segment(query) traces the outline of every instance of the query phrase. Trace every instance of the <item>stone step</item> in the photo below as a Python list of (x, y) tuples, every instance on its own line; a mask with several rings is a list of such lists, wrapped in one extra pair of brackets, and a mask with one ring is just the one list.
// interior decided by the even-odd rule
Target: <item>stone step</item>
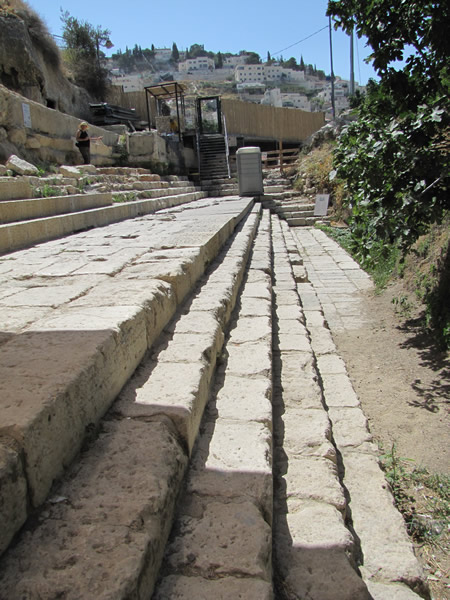
[(286, 221), (290, 227), (306, 226), (310, 227), (317, 223), (323, 223), (325, 224), (330, 222), (331, 218), (326, 216), (307, 216), (303, 217), (286, 217)]
[(191, 462), (183, 495), (180, 500), (175, 524), (163, 561), (159, 580), (153, 598), (159, 600), (170, 598), (241, 598), (256, 600), (272, 598), (272, 523), (273, 501), (272, 470), (272, 374), (271, 355), (272, 335), (270, 219), (267, 211), (260, 225), (242, 290), (224, 349), (225, 358), (219, 365)]
[[(258, 204), (247, 218), (251, 203), (232, 197), (209, 199), (92, 232), (19, 253), (12, 286), (7, 277), (14, 254), (0, 261), (0, 301), (10, 321), (2, 326), (0, 382), (11, 380), (12, 367), (19, 370), (13, 389), (0, 394), (1, 414), (11, 415), (11, 398), (22, 403), (15, 413), (26, 424), (37, 399), (27, 382), (38, 382), (38, 398), (52, 397), (32, 443), (46, 445), (39, 457), (24, 446), (20, 426), (7, 422), (1, 433), (0, 503), (7, 524), (14, 523), (24, 495), (33, 499), (37, 485), (28, 472), (42, 469), (50, 448), (72, 432), (73, 423), (86, 432), (97, 430), (91, 407), (132, 363), (145, 359), (123, 390), (77, 461), (0, 562), (0, 599), (17, 600), (38, 594), (42, 598), (150, 598), (162, 562), (154, 599), (219, 597), (314, 599), (327, 600), (416, 600), (427, 597), (422, 574), (380, 468), (366, 419), (331, 336), (333, 312), (322, 304), (331, 292), (316, 276), (323, 268), (329, 280), (331, 262), (351, 263), (346, 253), (320, 231), (309, 228), (291, 229), (286, 222), (264, 211), (246, 275), (244, 270), (259, 216)], [(51, 390), (41, 372), (51, 365), (56, 381), (70, 384), (65, 398), (60, 386)], [(347, 269), (362, 290), (368, 278), (353, 262)], [(49, 461), (59, 461), (59, 474), (70, 461), (66, 447)], [(179, 492), (177, 519), (163, 557)], [(85, 398), (89, 378), (97, 377), (92, 397)], [(230, 245), (225, 244), (239, 220), (243, 224)], [(41, 319), (30, 324), (31, 303)], [(225, 243), (222, 261), (212, 262)], [(54, 354), (42, 356), (41, 344)], [(274, 503), (272, 519), (272, 463), (274, 488)], [(189, 299), (194, 283), (202, 284)], [(54, 262), (56, 248), (60, 250), (61, 260)], [(191, 467), (183, 484), (190, 455)], [(135, 324), (133, 314), (144, 313)], [(205, 243), (194, 246), (198, 235)], [(174, 315), (184, 298), (188, 302)], [(60, 276), (68, 278), (64, 290)], [(211, 263), (207, 278), (201, 275)], [(268, 238), (272, 232), (272, 256)]]
[(0, 206), (0, 224), (12, 223), (45, 217), (84, 211), (89, 209), (110, 206), (112, 202), (111, 194), (107, 193), (93, 193), (89, 194), (81, 194), (62, 196), (56, 196), (45, 198), (26, 199), (9, 201), (3, 200)]
[(26, 178), (22, 177), (0, 177), (0, 201), (2, 201), (0, 208), (1, 210), (5, 200), (14, 200), (32, 197), (32, 187)]
[[(368, 278), (341, 248), (321, 231), (309, 228), (290, 229), (285, 222), (280, 222), (283, 235), (289, 252), (295, 252), (295, 245), (302, 257), (308, 281), (295, 284), (301, 306), (300, 316), (310, 340), (313, 361), (317, 373), (315, 395), (307, 394), (304, 376), (294, 382), (292, 375), (292, 353), (286, 362), (281, 346), (280, 416), (283, 422), (282, 470), (284, 482), (275, 501), (289, 509), (282, 525), (288, 524), (288, 529), (274, 529), (280, 535), (275, 541), (276, 554), (281, 558), (278, 574), (284, 588), (297, 590), (291, 597), (301, 599), (308, 595), (326, 600), (363, 599), (385, 600), (393, 598), (417, 599), (429, 597), (423, 573), (416, 558), (402, 518), (394, 505), (393, 498), (378, 461), (378, 448), (373, 442), (359, 399), (354, 391), (343, 360), (338, 356), (321, 301), (322, 293), (331, 319), (335, 318), (332, 306), (328, 309), (332, 283), (324, 291), (317, 273), (329, 274), (332, 263), (340, 276), (339, 293), (344, 294), (347, 286), (350, 298), (355, 290), (367, 289)], [(338, 476), (344, 494), (333, 492), (331, 472)], [(328, 462), (328, 474), (322, 479), (317, 459)], [(340, 512), (345, 525), (352, 524), (344, 537)], [(291, 255), (284, 254), (284, 264), (292, 264)], [(349, 275), (348, 286), (343, 284), (344, 272)], [(296, 461), (300, 458), (303, 465), (297, 469)], [(335, 527), (339, 520), (341, 535)], [(343, 511), (341, 498), (346, 498)], [(324, 503), (330, 505), (327, 509), (324, 514)], [(286, 563), (287, 552), (292, 560)], [(306, 364), (301, 358), (296, 364)], [(343, 265), (342, 271), (334, 260)], [(273, 267), (277, 274), (277, 260)], [(292, 325), (285, 329), (292, 333)], [(308, 468), (312, 456), (316, 457)], [(322, 416), (327, 419), (320, 425)], [(309, 370), (302, 367), (304, 375)]]
[(115, 203), (111, 206), (62, 215), (30, 220), (18, 223), (0, 225), (0, 253), (4, 253), (27, 247), (50, 240), (54, 240), (73, 233), (86, 230), (95, 227), (102, 227), (106, 225), (143, 215), (152, 213), (163, 209), (198, 200), (206, 196), (205, 192), (196, 191), (187, 193), (120, 203)]
[[(5, 555), (0, 566), (0, 596), (15, 600), (28, 594), (63, 595), (67, 598), (124, 598), (130, 594), (137, 598), (150, 598), (171, 525), (176, 500), (200, 423), (217, 357), (221, 354), (225, 329), (235, 304), (259, 218), (259, 207), (248, 214), (251, 203), (231, 202), (226, 211), (216, 202), (216, 232), (219, 214), (236, 222), (239, 214), (246, 219), (218, 259), (212, 263), (209, 275), (201, 280), (188, 308), (180, 310), (165, 328), (159, 342), (131, 379), (101, 423), (96, 440), (90, 443), (40, 512), (32, 535), (25, 533)], [(204, 219), (210, 221), (214, 213), (209, 206), (205, 205)], [(144, 268), (143, 275), (146, 286), (154, 273)], [(190, 218), (185, 217), (189, 228), (196, 224), (192, 210)], [(113, 294), (110, 301), (117, 306), (117, 296)], [(90, 306), (83, 298), (80, 307)], [(228, 227), (225, 237), (232, 233)]]
[[(200, 321), (197, 332), (210, 338), (203, 321), (209, 326), (213, 320), (231, 312), (229, 305), (238, 293), (232, 287), (245, 263), (243, 256), (257, 222), (257, 209), (246, 219), (252, 207), (252, 200), (236, 199), (223, 203), (210, 199), (198, 202), (188, 210), (169, 209), (156, 216), (150, 216), (50, 243), (0, 259), (1, 266), (11, 269), (10, 277), (3, 284), (9, 295), (2, 294), (2, 336), (0, 370), (1, 394), (0, 465), (1, 550), (5, 549), (14, 534), (33, 510), (44, 502), (54, 481), (58, 478), (80, 449), (86, 436), (108, 409), (149, 348), (153, 346), (175, 312), (241, 221), (246, 218), (243, 231), (236, 239), (237, 250), (227, 259), (228, 269), (216, 285), (226, 296), (210, 298), (210, 312), (197, 314)], [(179, 425), (182, 446), (192, 447), (201, 412), (196, 403), (204, 391), (203, 387), (191, 397), (183, 391), (178, 400), (195, 401), (191, 411), (188, 406), (176, 408), (175, 396), (170, 396), (172, 408), (155, 406), (146, 408), (156, 414), (166, 410), (175, 427)], [(198, 363), (197, 367), (178, 365), (175, 371), (185, 371), (180, 381), (192, 384), (194, 372), (202, 376), (205, 367)], [(207, 346), (200, 356), (213, 352)], [(205, 336), (193, 337), (202, 344)]]

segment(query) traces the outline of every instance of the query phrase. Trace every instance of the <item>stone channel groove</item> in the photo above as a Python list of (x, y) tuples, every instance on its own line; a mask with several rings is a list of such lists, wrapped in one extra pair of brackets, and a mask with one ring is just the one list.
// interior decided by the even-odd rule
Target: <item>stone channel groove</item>
[(19, 251), (0, 259), (0, 301), (4, 315), (0, 343), (1, 422), (0, 427), (0, 537), (6, 550), (0, 560), (0, 600), (202, 599), (289, 600), (416, 600), (427, 597), (422, 574), (381, 471), (364, 414), (332, 339), (333, 331), (351, 326), (358, 318), (358, 292), (372, 283), (346, 253), (319, 231), (308, 228), (293, 229), (250, 199), (233, 197), (205, 199)]

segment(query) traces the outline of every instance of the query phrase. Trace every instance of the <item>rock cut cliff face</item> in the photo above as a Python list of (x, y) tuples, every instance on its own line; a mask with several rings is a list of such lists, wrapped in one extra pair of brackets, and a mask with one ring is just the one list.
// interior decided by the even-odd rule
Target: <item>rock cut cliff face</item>
[(14, 3), (20, 7), (12, 9), (7, 2), (4, 8), (0, 7), (0, 82), (6, 87), (28, 98), (46, 106), (83, 119), (89, 118), (89, 105), (90, 97), (86, 91), (71, 83), (63, 74), (59, 52), (45, 26), (34, 11), (22, 2)]

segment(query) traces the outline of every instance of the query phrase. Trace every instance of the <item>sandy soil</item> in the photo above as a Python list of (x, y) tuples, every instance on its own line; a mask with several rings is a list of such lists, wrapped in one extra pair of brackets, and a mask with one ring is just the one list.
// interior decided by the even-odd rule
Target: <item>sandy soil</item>
[[(376, 441), (383, 447), (385, 452), (390, 452), (394, 443), (397, 457), (408, 460), (403, 462), (407, 470), (412, 470), (415, 466), (424, 467), (431, 473), (450, 474), (449, 414), (450, 398), (450, 361), (448, 355), (436, 349), (433, 337), (424, 335), (416, 320), (422, 308), (416, 307), (401, 314), (395, 309), (392, 299), (402, 297), (403, 291), (400, 284), (393, 284), (379, 296), (372, 291), (365, 293), (365, 316), (369, 318), (369, 324), (362, 328), (333, 336), (338, 350), (345, 361), (354, 387), (359, 397)], [(444, 533), (436, 543), (415, 543), (416, 553), (427, 574), (433, 600), (450, 600), (449, 558), (448, 547), (449, 535)], [(403, 504), (406, 520), (417, 515), (427, 513), (434, 496), (428, 489), (413, 489), (408, 491)]]
[(396, 312), (392, 299), (401, 295), (399, 285), (393, 284), (379, 296), (372, 291), (366, 292), (365, 311), (371, 323), (364, 328), (334, 335), (335, 344), (345, 361), (354, 387), (362, 403), (364, 411), (369, 420), (371, 430), (376, 439), (388, 452), (394, 442), (399, 457), (407, 458), (431, 471), (450, 474), (449, 414), (450, 402), (450, 361), (448, 355), (436, 349), (433, 338), (423, 334), (417, 322), (420, 308), (413, 309), (413, 314), (403, 315)]

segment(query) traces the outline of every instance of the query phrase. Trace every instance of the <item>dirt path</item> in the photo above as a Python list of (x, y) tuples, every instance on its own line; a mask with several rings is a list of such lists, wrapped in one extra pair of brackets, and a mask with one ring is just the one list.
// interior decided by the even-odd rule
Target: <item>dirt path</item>
[(335, 342), (346, 364), (355, 389), (362, 403), (364, 411), (370, 422), (371, 431), (387, 452), (395, 442), (398, 456), (413, 460), (416, 465), (426, 467), (429, 471), (450, 474), (449, 420), (450, 380), (450, 362), (448, 357), (434, 348), (432, 339), (423, 335), (413, 319), (418, 315), (411, 315), (407, 320), (397, 313), (391, 299), (401, 295), (400, 287), (396, 284), (391, 286), (379, 296), (372, 291), (366, 292), (365, 312), (371, 323), (360, 329), (334, 335)]
[[(365, 292), (364, 311), (369, 323), (359, 329), (334, 334), (334, 341), (345, 362), (354, 387), (359, 397), (376, 441), (383, 446), (385, 452), (391, 452), (394, 443), (396, 455), (406, 469), (411, 472), (414, 467), (424, 467), (433, 475), (450, 473), (449, 438), (450, 366), (449, 356), (436, 350), (433, 338), (423, 334), (416, 321), (420, 308), (407, 315), (396, 312), (392, 299), (403, 297), (403, 290), (400, 284), (393, 284), (379, 296), (372, 291)], [(402, 483), (400, 499), (404, 516), (410, 530), (416, 532), (413, 538), (417, 555), (426, 573), (433, 600), (450, 600), (450, 562), (448, 548), (449, 534), (444, 531), (448, 525), (443, 514), (437, 512), (436, 493), (420, 484), (404, 488)], [(431, 533), (435, 522), (435, 533), (443, 533), (437, 537), (421, 532), (421, 522)]]

